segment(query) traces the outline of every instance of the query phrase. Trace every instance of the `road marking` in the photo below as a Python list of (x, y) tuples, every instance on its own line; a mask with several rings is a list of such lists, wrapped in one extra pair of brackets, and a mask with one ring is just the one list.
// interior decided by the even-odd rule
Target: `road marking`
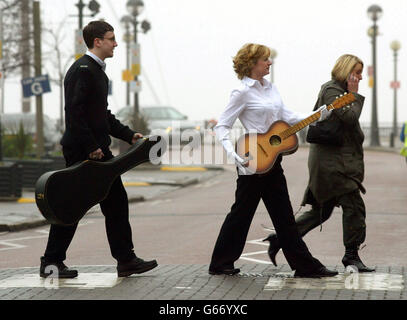
[(35, 203), (35, 198), (20, 198), (16, 201), (19, 203)]
[(120, 284), (123, 278), (119, 278), (116, 273), (79, 273), (78, 278), (68, 279), (62, 279), (47, 277), (49, 278), (42, 278), (37, 274), (25, 274), (15, 275), (0, 281), (0, 289), (17, 288), (32, 288), (36, 287), (49, 289), (70, 288), (86, 289), (105, 288), (110, 288)]
[(153, 206), (164, 203), (172, 202), (174, 200), (168, 199), (157, 199), (159, 200), (155, 200), (148, 203)]
[[(242, 255), (239, 259), (240, 259), (253, 262), (255, 263), (266, 264), (272, 264), (271, 262), (263, 260), (256, 259), (252, 258), (248, 258)], [(266, 252), (265, 250), (264, 252)]]
[(36, 236), (17, 238), (13, 238), (8, 240), (0, 241), (0, 246), (7, 246), (4, 248), (0, 248), (0, 251), (10, 250), (15, 249), (19, 249), (27, 247), (26, 245), (22, 245), (17, 243), (13, 243), (13, 242), (20, 241), (36, 239), (44, 238), (48, 236), (49, 235), (44, 235), (42, 236)]
[(341, 290), (345, 289), (354, 290), (375, 290), (398, 291), (404, 290), (404, 281), (402, 275), (383, 273), (378, 273), (374, 272), (370, 273), (340, 273), (336, 276), (332, 277), (314, 278), (294, 278), (292, 272), (282, 272), (270, 277), (263, 290), (303, 289), (332, 290)]
[(266, 246), (270, 245), (262, 240), (265, 238), (260, 238), (262, 239), (258, 239), (246, 241), (247, 243), (259, 245)]
[[(262, 260), (253, 258), (249, 258), (249, 256), (258, 255), (267, 253), (267, 251), (255, 251), (251, 252), (248, 252), (241, 255), (239, 259), (240, 259), (256, 263), (267, 264), (273, 264), (268, 260)], [(268, 246), (268, 243), (263, 242), (263, 238), (259, 239), (257, 239), (246, 241), (246, 243), (264, 246)]]
[(220, 183), (222, 181), (218, 180), (208, 180), (208, 181), (194, 185), (193, 187), (196, 188), (200, 188), (205, 187), (203, 188), (213, 187), (215, 185)]
[[(278, 273), (270, 277), (263, 290), (303, 289), (334, 290), (348, 289), (361, 290), (376, 290), (399, 291), (404, 290), (404, 284), (403, 275), (380, 273), (375, 272), (371, 273), (340, 273), (334, 277), (312, 278), (293, 278), (293, 272), (286, 272), (284, 273)], [(242, 254), (239, 259), (262, 264), (272, 264), (269, 260), (262, 260), (251, 257), (258, 255), (267, 253), (267, 251), (253, 251)], [(261, 238), (247, 241), (247, 243), (264, 246), (264, 245), (268, 246), (268, 243), (263, 242)]]
[(151, 184), (146, 182), (125, 182), (122, 184), (126, 187), (131, 186), (129, 187), (136, 186), (151, 186)]
[[(44, 234), (43, 235), (35, 236), (30, 236), (17, 238), (13, 238), (5, 240), (0, 240), (0, 251), (4, 251), (9, 250), (26, 248), (29, 245), (24, 245), (16, 243), (15, 242), (30, 240), (36, 239), (47, 238), (49, 233), (50, 232), (44, 229), (40, 229), (42, 230), (35, 230), (35, 232), (40, 233)], [(89, 221), (80, 222), (77, 227), (81, 227), (88, 224), (94, 223), (95, 222), (89, 220)], [(1, 249), (2, 246), (6, 246), (2, 248)]]
[(255, 252), (251, 252), (243, 254), (241, 255), (245, 256), (249, 256), (254, 255), (267, 253), (267, 251), (257, 251)]

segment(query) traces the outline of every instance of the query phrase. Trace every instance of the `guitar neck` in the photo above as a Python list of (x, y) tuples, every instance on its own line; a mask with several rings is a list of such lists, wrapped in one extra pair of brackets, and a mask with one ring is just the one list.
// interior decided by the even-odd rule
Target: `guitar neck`
[[(120, 175), (126, 172), (141, 163), (146, 161), (146, 157), (144, 148), (143, 144), (147, 142), (145, 138), (137, 140), (135, 144), (131, 146), (127, 152), (120, 154), (114, 158), (110, 160), (111, 165), (112, 167), (112, 171), (119, 175)], [(147, 154), (148, 157), (148, 151)]]
[[(301, 121), (294, 125), (283, 131), (279, 134), (282, 139), (285, 139), (299, 131), (319, 119), (321, 115), (321, 111), (319, 111)], [(328, 111), (329, 110), (336, 108), (331, 104), (327, 106)]]

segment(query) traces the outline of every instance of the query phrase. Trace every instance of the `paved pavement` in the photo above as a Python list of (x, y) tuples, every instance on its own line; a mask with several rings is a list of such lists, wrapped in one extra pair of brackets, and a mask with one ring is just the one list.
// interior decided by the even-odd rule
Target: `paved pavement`
[[(277, 267), (271, 267), (267, 264), (257, 264), (253, 263), (239, 265), (241, 272), (235, 276), (210, 276), (207, 272), (207, 264), (181, 264), (159, 265), (156, 269), (141, 275), (136, 275), (126, 278), (117, 278), (115, 266), (106, 265), (72, 266), (77, 268), (80, 274), (77, 279), (61, 280), (40, 279), (38, 275), (38, 267), (28, 268), (0, 269), (0, 300), (136, 300), (144, 302), (152, 318), (163, 319), (172, 314), (175, 319), (193, 318), (193, 314), (200, 319), (211, 319), (217, 316), (231, 315), (234, 309), (236, 318), (242, 318), (263, 309), (264, 305), (253, 305), (254, 301), (279, 300), (394, 300), (403, 301), (407, 300), (407, 268), (403, 265), (379, 265), (374, 273), (365, 274), (351, 273), (340, 265), (328, 265), (328, 267), (340, 271), (337, 277), (317, 279), (293, 278), (288, 264), (282, 264)], [(218, 173), (217, 167), (207, 168), (202, 171), (183, 171), (182, 169), (170, 171), (159, 170), (146, 167), (126, 173), (123, 178), (130, 201), (147, 201), (156, 195), (178, 188), (186, 187), (192, 183), (209, 179)], [(45, 222), (36, 210), (35, 203), (15, 203), (0, 204), (0, 226), (5, 230), (18, 230), (40, 224)], [(188, 316), (189, 309), (180, 306), (192, 305), (195, 309)], [(31, 198), (32, 194), (26, 193), (23, 198)], [(397, 150), (386, 149), (381, 151), (397, 152)], [(199, 301), (207, 302), (204, 306)]]

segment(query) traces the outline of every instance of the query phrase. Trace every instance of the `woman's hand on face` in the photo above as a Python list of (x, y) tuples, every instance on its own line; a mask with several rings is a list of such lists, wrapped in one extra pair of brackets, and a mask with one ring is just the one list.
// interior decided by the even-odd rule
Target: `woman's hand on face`
[(353, 73), (351, 73), (348, 78), (347, 82), (347, 86), (348, 92), (358, 92), (358, 88), (359, 80)]

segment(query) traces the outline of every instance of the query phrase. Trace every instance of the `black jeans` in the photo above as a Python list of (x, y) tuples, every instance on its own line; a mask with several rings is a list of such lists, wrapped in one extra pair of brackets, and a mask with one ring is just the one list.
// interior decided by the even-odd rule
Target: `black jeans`
[[(132, 234), (129, 219), (128, 197), (120, 176), (114, 180), (108, 195), (100, 204), (101, 210), (105, 218), (105, 225), (109, 244), (112, 256), (118, 261), (124, 262), (132, 259), (135, 255), (133, 251)], [(66, 258), (66, 253), (77, 228), (77, 224), (68, 226), (51, 224), (47, 245), (44, 256), (46, 261), (53, 262), (63, 262)], [(79, 161), (85, 160), (87, 157), (64, 147), (63, 151), (67, 167), (71, 166)], [(103, 150), (105, 156), (100, 161), (106, 161), (114, 157), (109, 150)]]
[(298, 270), (301, 272), (306, 272), (313, 271), (323, 266), (319, 261), (312, 256), (303, 240), (298, 233), (291, 204), (288, 193), (286, 181), (279, 159), (275, 164), (271, 172), (265, 175), (239, 175), (237, 181), (237, 188), (235, 194), (235, 203), (232, 205), (231, 210), (225, 219), (216, 242), (209, 269), (213, 270), (217, 270), (233, 266), (234, 262), (239, 259), (244, 247), (253, 216), (261, 199), (263, 200), (282, 246), (283, 252), (292, 270)]

